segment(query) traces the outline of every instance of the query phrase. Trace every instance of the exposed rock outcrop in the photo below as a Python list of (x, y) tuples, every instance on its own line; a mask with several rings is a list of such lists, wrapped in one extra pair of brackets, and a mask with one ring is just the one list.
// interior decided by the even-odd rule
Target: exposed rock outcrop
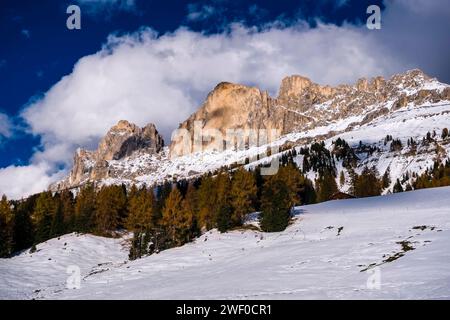
[(67, 188), (77, 186), (87, 181), (96, 181), (110, 177), (109, 161), (120, 160), (137, 153), (156, 154), (164, 147), (164, 142), (157, 130), (154, 124), (149, 124), (142, 128), (122, 119), (118, 124), (112, 127), (99, 143), (97, 150), (93, 151), (78, 149), (74, 157), (74, 165), (67, 179), (51, 187), (51, 189), (56, 189)]
[[(360, 116), (363, 120), (369, 114), (376, 115), (381, 105), (391, 104), (393, 110), (405, 107), (410, 103), (419, 104), (429, 101), (437, 101), (448, 98), (448, 90), (423, 89), (425, 83), (431, 84), (438, 82), (417, 69), (393, 76), (390, 80), (386, 80), (382, 77), (376, 77), (370, 80), (364, 78), (357, 81), (355, 85), (323, 86), (315, 83), (305, 77), (297, 75), (290, 76), (283, 79), (280, 87), (278, 96), (274, 98), (270, 97), (268, 93), (257, 88), (224, 82), (216, 86), (199, 109), (180, 125), (181, 135), (176, 137), (170, 146), (170, 156), (174, 157), (199, 151), (213, 150), (220, 146), (226, 146), (230, 139), (227, 135), (228, 130), (251, 130), (255, 131), (264, 130), (268, 132), (275, 129), (282, 135), (295, 131), (304, 131), (352, 116)], [(200, 139), (198, 134), (201, 130)], [(249, 144), (250, 140), (245, 142)]]

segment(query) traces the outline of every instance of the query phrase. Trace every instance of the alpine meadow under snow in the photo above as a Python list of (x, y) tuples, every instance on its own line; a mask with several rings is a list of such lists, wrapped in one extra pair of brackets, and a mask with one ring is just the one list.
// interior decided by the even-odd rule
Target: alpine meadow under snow
[[(277, 233), (264, 233), (252, 230), (239, 230), (223, 233), (211, 230), (191, 243), (137, 260), (128, 261), (127, 235), (119, 239), (102, 238), (89, 235), (70, 234), (38, 244), (35, 254), (27, 250), (9, 259), (2, 259), (0, 265), (0, 298), (5, 299), (179, 299), (191, 298), (196, 299), (372, 299), (450, 299), (450, 253), (448, 246), (450, 239), (450, 186), (369, 198), (330, 201), (319, 204), (296, 207), (294, 221), (285, 231)], [(69, 276), (67, 267), (80, 267), (81, 284), (79, 289), (68, 289), (66, 282)], [(246, 223), (257, 224), (256, 214)]]

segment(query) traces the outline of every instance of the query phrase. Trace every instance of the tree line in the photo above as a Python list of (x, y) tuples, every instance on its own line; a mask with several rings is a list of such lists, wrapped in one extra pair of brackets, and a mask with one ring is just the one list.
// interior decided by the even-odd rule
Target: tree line
[(53, 193), (49, 191), (40, 193), (19, 201), (9, 201), (3, 195), (0, 205), (0, 256), (5, 257), (13, 253), (31, 247), (33, 251), (37, 243), (72, 232), (90, 233), (103, 236), (116, 236), (119, 229), (130, 231), (134, 234), (130, 251), (131, 259), (189, 242), (203, 232), (216, 227), (221, 233), (237, 227), (242, 227), (248, 214), (255, 211), (261, 211), (260, 218), (261, 230), (268, 232), (284, 230), (289, 223), (291, 216), (291, 208), (295, 205), (315, 201), (315, 191), (312, 182), (304, 176), (293, 161), (292, 154), (282, 162), (277, 174), (270, 176), (262, 176), (260, 166), (249, 172), (242, 167), (232, 170), (221, 170), (189, 181), (183, 180), (150, 187), (138, 187), (134, 185), (127, 189), (124, 185), (113, 185), (96, 188), (91, 184), (84, 186), (75, 194), (69, 190)]

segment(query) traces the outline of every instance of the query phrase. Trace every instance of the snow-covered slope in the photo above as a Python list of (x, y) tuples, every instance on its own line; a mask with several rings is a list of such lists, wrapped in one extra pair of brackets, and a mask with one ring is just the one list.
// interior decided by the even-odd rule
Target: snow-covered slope
[[(25, 252), (13, 258), (0, 260), (0, 298), (101, 299), (107, 298), (164, 299), (284, 299), (343, 298), (358, 299), (381, 298), (450, 299), (450, 186), (371, 198), (332, 201), (316, 205), (297, 207), (294, 223), (283, 232), (271, 234), (248, 230), (237, 231), (221, 234), (216, 231), (208, 232), (192, 243), (138, 260), (125, 263), (127, 249), (121, 248), (121, 240), (69, 235), (38, 245), (39, 252), (32, 254)], [(70, 265), (78, 265), (81, 270), (81, 289), (65, 289), (66, 269)]]

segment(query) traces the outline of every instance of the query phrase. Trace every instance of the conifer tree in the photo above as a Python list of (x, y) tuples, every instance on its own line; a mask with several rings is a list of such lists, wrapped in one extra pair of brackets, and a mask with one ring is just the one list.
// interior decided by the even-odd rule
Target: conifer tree
[(55, 212), (52, 218), (52, 220), (50, 232), (50, 238), (56, 237), (61, 235), (64, 234), (65, 229), (64, 220), (64, 213), (62, 204), (58, 194), (54, 196), (54, 200)]
[(382, 188), (385, 189), (389, 187), (391, 183), (390, 172), (390, 167), (388, 167), (383, 175), (382, 180)]
[(13, 233), (14, 229), (13, 227), (14, 221), (13, 212), (10, 204), (5, 195), (3, 195), (0, 201), (0, 257), (7, 257), (12, 253), (14, 248), (13, 243)]
[(34, 228), (31, 217), (32, 217), (34, 207), (38, 196), (34, 195), (30, 197), (19, 202), (15, 204), (14, 209), (14, 251), (17, 251), (25, 249), (31, 246), (34, 242)]
[[(231, 219), (232, 225), (237, 226), (242, 225), (245, 215), (252, 212), (254, 209), (252, 205), (256, 196), (256, 187), (255, 180), (253, 174), (249, 172), (241, 167), (234, 174), (232, 179), (230, 196), (232, 212)], [(220, 209), (221, 212), (228, 210), (228, 206), (223, 205)]]
[(352, 182), (353, 182), (353, 188), (352, 188), (354, 196), (359, 197), (364, 197), (377, 196), (381, 194), (382, 187), (380, 182), (378, 178), (378, 173), (375, 167), (370, 169), (365, 167), (360, 175), (356, 175)]
[(261, 167), (259, 166), (255, 168), (254, 173), (254, 177), (256, 188), (256, 198), (254, 199), (254, 203), (253, 205), (256, 211), (259, 211), (260, 209), (260, 200), (261, 198), (264, 181), (264, 180), (261, 174)]
[(198, 208), (199, 212), (198, 223), (200, 229), (204, 228), (208, 231), (214, 227), (215, 209), (217, 201), (217, 194), (212, 176), (207, 176), (202, 179), (201, 184), (198, 191)]
[(261, 202), (261, 209), (260, 226), (263, 231), (268, 232), (276, 232), (283, 231), (289, 223), (290, 219), (291, 198), (290, 198), (288, 185), (276, 175), (268, 178), (264, 185), (264, 187)]
[(168, 181), (166, 181), (161, 185), (157, 186), (156, 191), (157, 196), (156, 196), (155, 217), (156, 220), (160, 220), (162, 217), (162, 210), (163, 210), (166, 198), (168, 197), (172, 190), (172, 187), (173, 183)]
[(217, 226), (218, 230), (222, 233), (227, 231), (233, 226), (232, 223), (232, 217), (233, 211), (232, 207), (228, 204), (225, 203), (220, 207), (217, 219)]
[(75, 229), (80, 232), (89, 232), (93, 231), (94, 227), (94, 219), (95, 211), (96, 195), (94, 187), (91, 183), (83, 187), (82, 187), (76, 198), (74, 212), (76, 223)]
[(316, 180), (317, 197), (317, 201), (319, 202), (328, 201), (332, 195), (336, 193), (338, 190), (337, 184), (334, 176), (330, 170), (324, 170), (323, 174), (318, 176), (320, 177)]
[(97, 194), (96, 199), (95, 220), (97, 232), (103, 235), (107, 235), (116, 230), (121, 224), (120, 218), (124, 216), (123, 212), (126, 211), (126, 195), (122, 186), (110, 185), (112, 186), (103, 186)]
[(134, 185), (130, 192), (130, 197), (128, 205), (128, 217), (126, 221), (126, 228), (131, 231), (138, 233), (142, 233), (148, 230), (153, 226), (154, 222), (155, 201), (154, 196), (152, 191), (145, 188), (138, 190)]
[(173, 245), (178, 246), (183, 244), (187, 242), (191, 239), (191, 232), (194, 221), (193, 215), (191, 211), (187, 209), (185, 204), (183, 201), (181, 194), (177, 188), (173, 188), (173, 189), (166, 201), (165, 205), (163, 209), (163, 216), (162, 221), (165, 228), (167, 232), (168, 237)]
[(293, 163), (289, 163), (288, 165), (279, 168), (278, 172), (275, 174), (276, 178), (282, 180), (286, 184), (288, 192), (289, 198), (289, 206), (291, 207), (297, 204), (300, 204), (299, 192), (300, 190), (300, 185), (303, 179), (301, 173)]
[(395, 193), (399, 193), (404, 191), (399, 179), (398, 178), (393, 188), (393, 192)]
[(185, 210), (189, 212), (189, 213), (193, 218), (193, 222), (192, 222), (190, 234), (192, 238), (197, 236), (201, 233), (198, 227), (199, 204), (198, 197), (198, 191), (195, 186), (195, 182), (193, 183), (189, 183), (184, 199), (183, 204)]
[(51, 230), (53, 218), (56, 212), (56, 208), (54, 200), (50, 191), (40, 193), (37, 199), (32, 218), (35, 226), (36, 226), (36, 232), (35, 243), (39, 243), (45, 241), (49, 239), (51, 235)]
[(63, 190), (59, 195), (59, 204), (63, 213), (63, 222), (64, 226), (63, 233), (69, 233), (75, 230), (76, 221), (74, 204), (75, 206), (75, 201), (73, 193), (69, 190)]

